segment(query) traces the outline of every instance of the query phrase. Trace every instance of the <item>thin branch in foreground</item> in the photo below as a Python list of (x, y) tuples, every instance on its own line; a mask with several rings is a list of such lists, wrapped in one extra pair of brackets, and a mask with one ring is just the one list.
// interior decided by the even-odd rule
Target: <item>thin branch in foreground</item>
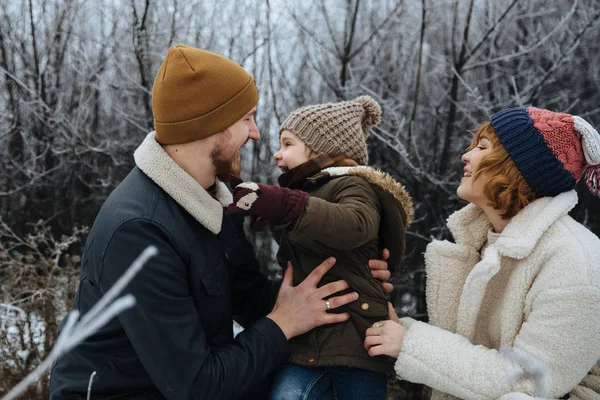
[[(13, 400), (20, 396), (26, 389), (37, 381), (51, 366), (60, 356), (69, 351), (95, 332), (118, 314), (125, 310), (134, 306), (136, 301), (132, 295), (126, 295), (118, 299), (114, 300), (150, 258), (159, 253), (155, 246), (148, 246), (119, 279), (90, 311), (78, 322), (79, 312), (75, 310), (69, 313), (61, 335), (58, 337), (53, 349), (48, 357), (22, 381), (11, 390), (2, 400)], [(92, 382), (90, 377), (90, 387)]]
[(91, 398), (91, 389), (94, 377), (95, 377), (96, 373), (94, 370), (90, 376), (88, 387), (87, 396), (87, 400), (90, 400)]

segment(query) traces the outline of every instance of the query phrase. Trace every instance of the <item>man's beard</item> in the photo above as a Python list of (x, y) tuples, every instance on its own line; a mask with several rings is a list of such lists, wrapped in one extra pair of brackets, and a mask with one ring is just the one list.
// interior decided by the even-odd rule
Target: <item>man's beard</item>
[(241, 174), (242, 168), (241, 161), (241, 157), (240, 150), (237, 150), (234, 155), (233, 160), (231, 166), (230, 174), (239, 177)]
[(238, 176), (241, 172), (241, 165), (239, 160), (240, 156), (239, 150), (237, 150), (230, 156), (226, 156), (227, 146), (229, 143), (230, 137), (228, 138), (222, 138), (216, 143), (215, 147), (211, 153), (211, 157), (215, 171), (216, 176), (223, 182), (229, 182), (230, 175), (234, 175)]

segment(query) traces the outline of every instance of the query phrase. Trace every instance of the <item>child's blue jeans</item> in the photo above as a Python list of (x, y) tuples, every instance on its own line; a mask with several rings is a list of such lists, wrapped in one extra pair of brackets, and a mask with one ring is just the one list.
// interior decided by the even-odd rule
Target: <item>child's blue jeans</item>
[(387, 375), (356, 368), (342, 367), (304, 367), (287, 363), (276, 377), (271, 394), (271, 400), (385, 400), (387, 396)]

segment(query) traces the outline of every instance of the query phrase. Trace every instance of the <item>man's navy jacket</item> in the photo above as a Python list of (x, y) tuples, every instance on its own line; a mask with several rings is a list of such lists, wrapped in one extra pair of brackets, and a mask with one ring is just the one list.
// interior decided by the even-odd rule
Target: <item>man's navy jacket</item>
[[(280, 283), (270, 281), (260, 273), (252, 246), (246, 239), (242, 228), (243, 216), (224, 216), (218, 235), (204, 226), (143, 172), (136, 166), (109, 197), (99, 213), (87, 239), (82, 259), (80, 285), (73, 307), (83, 315), (103, 296), (147, 246), (156, 245), (159, 253), (148, 262), (122, 293), (132, 293), (138, 301), (134, 307), (123, 312), (85, 341), (56, 362), (51, 373), (51, 400), (85, 398), (90, 376), (96, 370), (92, 386), (92, 398), (207, 399), (262, 398), (268, 390), (268, 379), (289, 356), (289, 346), (283, 333), (273, 321), (264, 317), (272, 309)], [(246, 329), (234, 339), (231, 320), (235, 317)]]

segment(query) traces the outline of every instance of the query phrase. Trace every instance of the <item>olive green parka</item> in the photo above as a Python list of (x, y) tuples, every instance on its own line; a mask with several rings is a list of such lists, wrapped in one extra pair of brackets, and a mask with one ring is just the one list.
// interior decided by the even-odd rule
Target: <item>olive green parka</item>
[[(364, 347), (365, 332), (374, 322), (388, 319), (387, 296), (380, 283), (373, 277), (367, 260), (380, 258), (381, 251), (384, 247), (390, 250), (389, 267), (393, 274), (398, 271), (405, 249), (405, 230), (412, 220), (413, 214), (412, 200), (404, 188), (388, 174), (369, 167), (332, 167), (320, 169), (318, 162), (312, 160), (303, 165), (304, 174), (284, 174), (280, 179), (280, 185), (309, 192), (310, 196), (305, 212), (291, 224), (276, 233), (280, 246), (277, 257), (283, 268), (290, 260), (294, 268), (294, 285), (300, 283), (327, 257), (334, 256), (337, 262), (321, 281), (321, 285), (342, 279), (351, 287), (344, 292), (356, 291), (360, 295), (357, 301), (330, 311), (335, 313), (350, 312), (350, 319), (342, 323), (321, 326), (291, 340), (292, 350), (290, 363), (308, 366), (341, 366), (354, 367), (382, 373), (393, 373), (394, 360), (386, 356), (370, 357)], [(312, 169), (317, 171), (313, 174), (305, 173)]]

